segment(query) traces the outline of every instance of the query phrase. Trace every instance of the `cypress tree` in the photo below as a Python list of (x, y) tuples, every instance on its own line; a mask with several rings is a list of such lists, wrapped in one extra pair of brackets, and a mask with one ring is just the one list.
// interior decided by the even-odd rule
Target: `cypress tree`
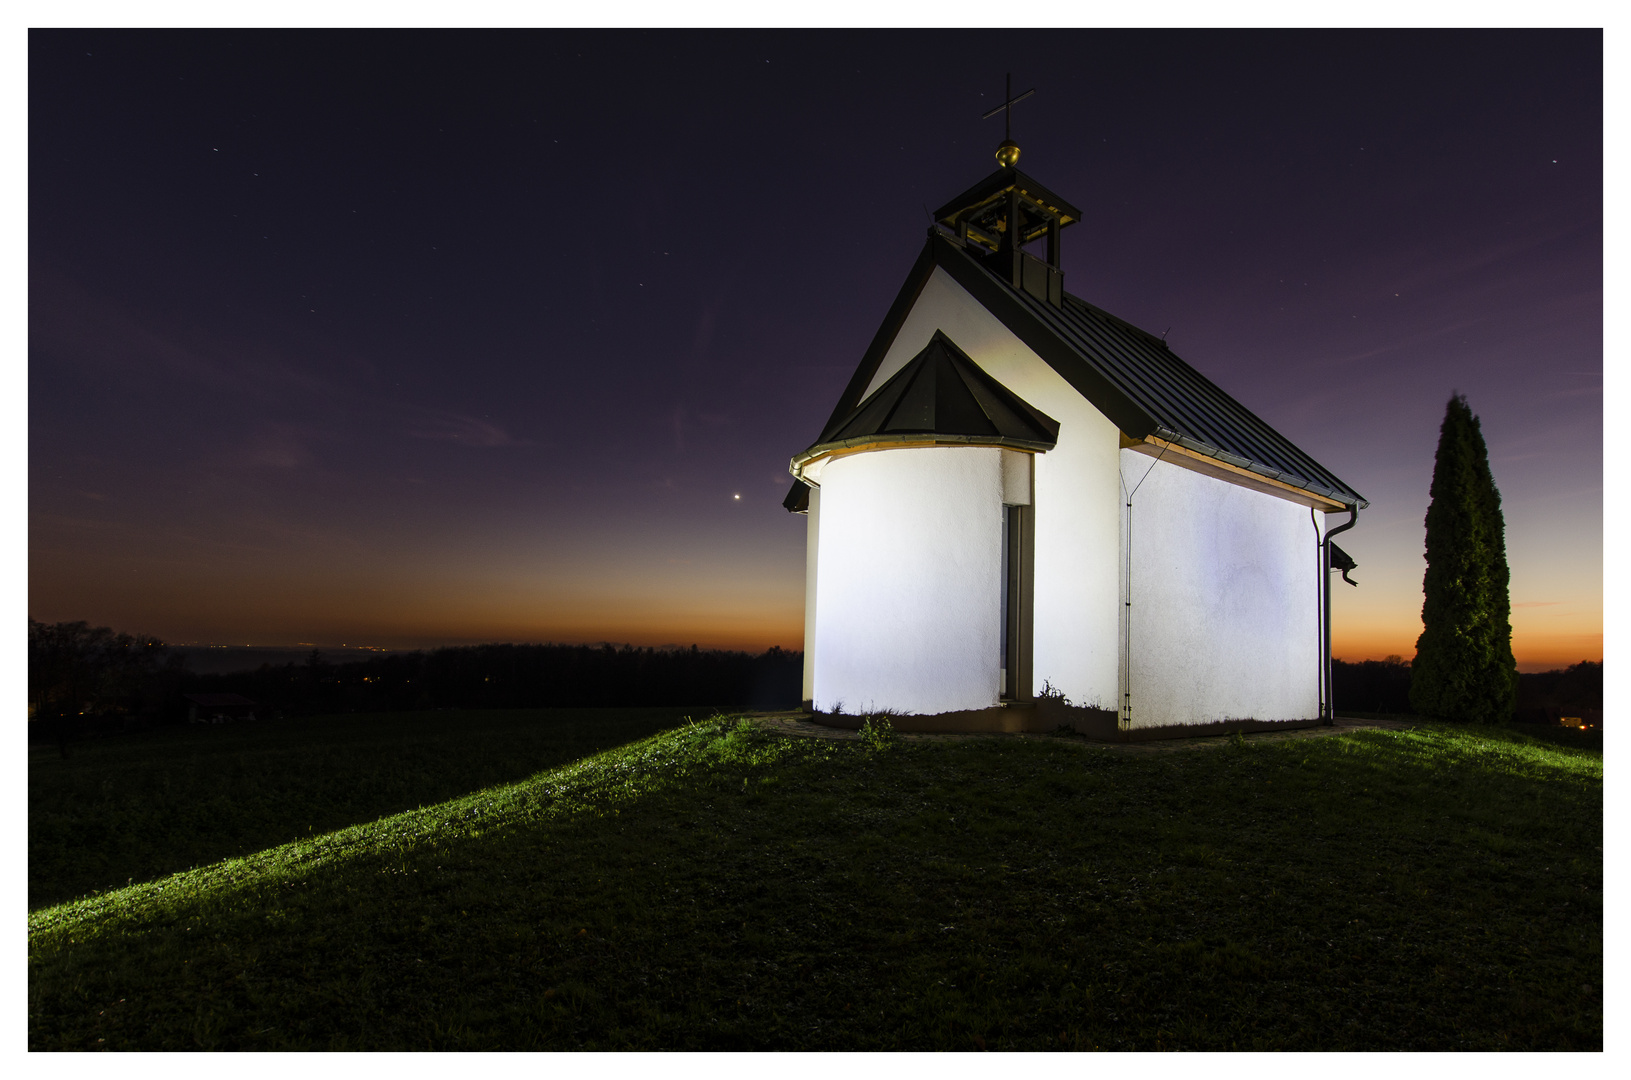
[(1449, 400), (1437, 448), (1426, 525), (1423, 626), (1411, 672), (1410, 702), (1418, 714), (1454, 720), (1494, 722), (1510, 718), (1516, 701), (1517, 673), (1511, 647), (1509, 572), (1504, 543), (1504, 521), (1479, 422), (1459, 393)]

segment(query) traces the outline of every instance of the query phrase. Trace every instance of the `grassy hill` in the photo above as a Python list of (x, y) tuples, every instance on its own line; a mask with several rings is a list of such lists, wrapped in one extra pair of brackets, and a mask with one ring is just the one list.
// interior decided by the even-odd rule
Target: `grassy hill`
[(846, 741), (787, 738), (725, 718), (662, 732), (482, 790), (325, 832), (294, 829), (282, 845), (30, 912), (29, 1041), (31, 1049), (240, 1048), (1193, 1049), (1592, 1049), (1602, 1047), (1602, 755), (1541, 744), (1514, 733), (1438, 726), (1163, 752), (1036, 738)]
[(29, 909), (119, 884), (135, 883), (456, 797), (486, 787), (508, 783), (671, 728), (692, 710), (677, 708), (460, 710), (340, 715), (233, 724), (184, 726), (78, 743), (66, 760), (50, 745), (31, 748), (29, 804)]

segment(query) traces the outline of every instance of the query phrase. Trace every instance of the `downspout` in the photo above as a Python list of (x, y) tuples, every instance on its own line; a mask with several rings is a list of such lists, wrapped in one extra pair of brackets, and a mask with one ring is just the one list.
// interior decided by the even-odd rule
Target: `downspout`
[(1119, 680), (1118, 727), (1124, 733), (1131, 730), (1131, 673), (1133, 666), (1131, 649), (1132, 589), (1132, 527), (1133, 497), (1161, 461), (1168, 447), (1164, 444), (1139, 482), (1129, 490), (1118, 459), (1118, 474), (1122, 491), (1126, 492), (1124, 503), (1126, 512), (1123, 549), (1124, 585), (1121, 614), (1122, 623), (1121, 664), (1121, 675)]
[(1321, 584), (1323, 604), (1324, 645), (1322, 662), (1325, 691), (1325, 714), (1322, 718), (1325, 727), (1334, 725), (1334, 699), (1332, 676), (1331, 644), (1332, 640), (1331, 627), (1330, 577), (1331, 565), (1331, 537), (1352, 528), (1357, 522), (1359, 507), (1356, 503), (1347, 507), (1350, 514), (1348, 522), (1333, 529), (1328, 529), (1321, 543)]
[(1328, 698), (1328, 688), (1325, 683), (1326, 672), (1324, 661), (1324, 613), (1326, 609), (1326, 593), (1329, 588), (1328, 578), (1323, 573), (1323, 541), (1320, 518), (1314, 507), (1309, 505), (1310, 524), (1314, 528), (1316, 541), (1315, 548), (1316, 618), (1315, 624), (1317, 676), (1317, 716), (1322, 722), (1326, 714), (1326, 705)]

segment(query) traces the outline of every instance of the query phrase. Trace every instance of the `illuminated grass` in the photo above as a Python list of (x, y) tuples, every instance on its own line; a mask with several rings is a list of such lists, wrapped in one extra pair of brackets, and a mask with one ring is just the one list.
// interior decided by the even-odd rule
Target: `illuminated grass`
[(510, 784), (174, 876), (38, 911), (30, 916), (30, 1048), (1543, 1048), (1601, 1047), (1601, 757), (1480, 730), (1430, 728), (1145, 755), (1068, 740), (901, 741), (891, 748), (776, 737), (750, 727), (717, 722), (678, 729)]
[(296, 837), (310, 836), (526, 777), (674, 726), (686, 708), (531, 710), (448, 710), (392, 714), (356, 714), (221, 725), (193, 725), (79, 744), (65, 761), (52, 746), (31, 747), (29, 767), (29, 908), (76, 898), (111, 885), (142, 882), (233, 856), (247, 855)]

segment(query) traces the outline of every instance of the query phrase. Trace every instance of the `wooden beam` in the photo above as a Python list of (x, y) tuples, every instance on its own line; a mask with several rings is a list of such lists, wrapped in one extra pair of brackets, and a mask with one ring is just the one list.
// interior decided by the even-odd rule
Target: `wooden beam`
[(1151, 457), (1166, 460), (1183, 468), (1268, 494), (1325, 512), (1346, 511), (1346, 505), (1336, 500), (1278, 480), (1263, 476), (1153, 436), (1142, 439), (1133, 438), (1122, 432), (1120, 445)]

